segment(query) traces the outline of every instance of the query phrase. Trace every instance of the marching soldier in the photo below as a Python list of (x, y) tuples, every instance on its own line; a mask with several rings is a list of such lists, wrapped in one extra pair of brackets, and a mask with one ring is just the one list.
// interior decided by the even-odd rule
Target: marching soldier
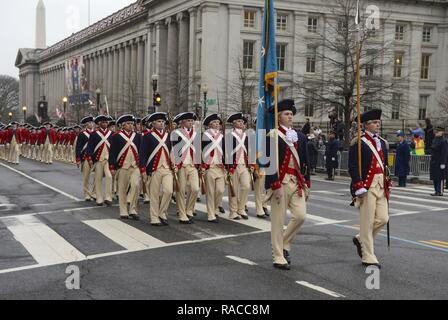
[[(374, 109), (361, 114), (361, 121), (365, 130), (361, 135), (361, 161), (359, 161), (358, 154), (358, 139), (356, 138), (352, 141), (349, 153), (349, 159), (348, 163), (350, 176), (352, 180), (351, 185), (351, 191), (354, 198), (354, 205), (360, 209), (360, 234), (353, 238), (353, 242), (357, 248), (357, 252), (361, 259), (364, 266), (374, 265), (380, 268), (380, 264), (374, 252), (374, 239), (389, 219), (388, 206), (388, 201), (390, 190), (390, 182), (388, 179), (388, 170), (387, 166), (388, 152), (388, 145), (387, 141), (380, 137), (379, 133), (381, 125), (381, 117), (382, 111), (378, 109)], [(361, 168), (358, 166), (361, 162)]]
[(8, 131), (7, 140), (7, 146), (9, 143), (9, 155), (8, 162), (18, 165), (19, 163), (20, 149), (21, 139), (20, 130), (18, 129), (18, 125), (20, 125), (16, 122), (12, 122), (11, 127)]
[(167, 120), (167, 113), (158, 112), (151, 115), (147, 118), (147, 122), (152, 124), (153, 128), (150, 133), (143, 136), (140, 151), (140, 170), (145, 182), (150, 178), (150, 222), (152, 226), (167, 226), (168, 222), (167, 213), (173, 191), (173, 168), (170, 157), (171, 147), (169, 140), (169, 135), (165, 128)]
[[(124, 115), (117, 120), (117, 125), (121, 126), (121, 130), (113, 134), (111, 141), (111, 147), (109, 159), (109, 167), (113, 177), (118, 174), (118, 187), (120, 214), (120, 219), (128, 219), (139, 220), (139, 216), (137, 210), (139, 187), (140, 189), (139, 151), (141, 136), (134, 131), (136, 119), (131, 115)], [(130, 197), (130, 210), (128, 210), (127, 201), (128, 188)]]
[[(271, 216), (272, 227), (271, 233), (274, 267), (283, 270), (290, 270), (291, 261), (290, 256), (291, 245), (299, 229), (305, 220), (307, 211), (306, 202), (309, 194), (310, 182), (309, 169), (307, 151), (307, 137), (293, 129), (293, 118), (297, 111), (293, 100), (283, 100), (278, 105), (278, 110), (279, 128), (277, 132), (278, 154), (278, 172), (277, 172), (273, 162), (270, 163), (271, 168), (266, 169), (274, 170), (275, 174), (266, 174), (266, 189), (271, 189), (273, 193), (271, 200), (271, 205), (272, 209)], [(284, 222), (288, 208), (290, 210), (292, 217), (286, 230), (284, 232)], [(267, 153), (269, 153), (270, 138), (267, 139)], [(275, 137), (275, 130), (272, 130), (269, 135)], [(272, 107), (269, 112), (274, 113), (274, 109)]]
[(178, 208), (180, 221), (186, 224), (193, 223), (194, 214), (196, 201), (200, 191), (199, 184), (198, 164), (200, 164), (200, 154), (196, 150), (195, 141), (197, 137), (198, 133), (194, 128), (194, 123), (197, 119), (197, 115), (192, 112), (188, 112), (177, 115), (173, 121), (178, 125), (178, 129), (175, 130), (172, 138), (174, 138), (173, 143), (175, 163), (178, 169), (179, 189), (176, 193), (176, 203)]
[[(116, 174), (116, 175), (112, 177), (112, 198), (115, 200), (117, 198), (118, 186), (118, 174)], [(110, 121), (108, 125), (108, 129), (112, 132), (112, 135), (116, 133), (117, 131), (117, 124), (115, 120), (111, 117), (109, 116)]]
[(44, 138), (43, 131), (44, 127), (42, 126), (40, 126), (37, 131), (37, 135), (36, 152), (36, 160), (40, 162), (42, 161), (43, 140)]
[(335, 170), (338, 168), (338, 154), (337, 154), (340, 149), (340, 146), (339, 141), (336, 136), (336, 132), (334, 131), (330, 131), (329, 135), (329, 139), (327, 143), (326, 142), (325, 156), (326, 162), (327, 176), (326, 180), (334, 181)]
[(5, 160), (5, 136), (6, 130), (5, 132), (5, 127), (4, 125), (0, 123), (0, 160)]
[(53, 156), (54, 146), (56, 142), (56, 133), (53, 128), (53, 126), (50, 122), (46, 122), (45, 124), (44, 122), (44, 128), (45, 127), (41, 134), (42, 136), (43, 143), (42, 152), (42, 162), (46, 163), (47, 164), (52, 164), (53, 160)]
[(435, 132), (435, 136), (432, 142), (431, 150), (430, 169), (430, 180), (432, 180), (434, 185), (435, 193), (431, 194), (431, 196), (443, 196), (442, 186), (444, 186), (443, 181), (446, 177), (446, 170), (448, 151), (448, 145), (447, 141), (443, 137), (445, 130), (443, 127), (438, 127), (434, 130)]
[[(150, 202), (149, 185), (150, 179), (148, 178), (149, 179), (145, 182), (146, 181), (142, 181), (141, 186), (141, 193), (143, 194), (143, 198), (144, 204), (149, 204)], [(143, 118), (141, 122), (142, 129), (141, 134), (141, 139), (143, 139), (143, 135), (144, 136), (151, 133), (149, 132), (152, 130), (148, 129), (148, 127), (147, 120), (148, 116), (144, 118)]]
[[(109, 118), (106, 116), (100, 115), (95, 118), (95, 123), (99, 127), (90, 136), (86, 151), (89, 164), (94, 169), (95, 188), (96, 200), (97, 206), (103, 206), (105, 203), (108, 207), (112, 205), (112, 176), (110, 171), (108, 162), (110, 149), (110, 141), (112, 132), (107, 129)], [(103, 177), (105, 177), (105, 196), (103, 196)]]
[(89, 140), (91, 135), (94, 131), (94, 119), (91, 115), (82, 119), (80, 123), (84, 126), (84, 130), (79, 134), (75, 147), (76, 158), (76, 162), (77, 166), (81, 169), (82, 174), (83, 190), (85, 201), (89, 202), (94, 200), (95, 196), (91, 190), (89, 181), (91, 172), (93, 168), (89, 164), (88, 157), (86, 152)]
[[(245, 125), (247, 124), (247, 120), (242, 113), (237, 113), (232, 115), (228, 118), (227, 122), (233, 125), (232, 136), (232, 151), (230, 155), (231, 159), (231, 163), (228, 167), (231, 183), (229, 186), (229, 191), (230, 219), (239, 220), (242, 218), (246, 220), (249, 218), (245, 210), (249, 191), (251, 187), (251, 179), (253, 179), (253, 169), (249, 167), (248, 158), (248, 138), (245, 132)], [(232, 195), (232, 191), (236, 193)]]
[(202, 140), (202, 148), (203, 152), (202, 163), (202, 169), (205, 170), (206, 196), (208, 221), (212, 223), (218, 223), (218, 218), (217, 213), (224, 193), (225, 187), (226, 172), (224, 164), (225, 164), (225, 148), (224, 137), (219, 129), (222, 123), (221, 117), (217, 114), (212, 114), (204, 119), (204, 126), (209, 128), (204, 132)]

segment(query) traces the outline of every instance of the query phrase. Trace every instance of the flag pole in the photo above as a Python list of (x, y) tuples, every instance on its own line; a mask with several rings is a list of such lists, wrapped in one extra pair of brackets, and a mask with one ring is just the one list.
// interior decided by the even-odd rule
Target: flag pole
[(361, 150), (361, 109), (360, 104), (361, 100), (360, 93), (360, 62), (361, 40), (361, 34), (359, 10), (359, 0), (357, 2), (356, 22), (358, 35), (357, 34), (356, 55), (356, 77), (357, 99), (357, 132), (358, 160), (358, 171), (360, 178), (362, 177)]

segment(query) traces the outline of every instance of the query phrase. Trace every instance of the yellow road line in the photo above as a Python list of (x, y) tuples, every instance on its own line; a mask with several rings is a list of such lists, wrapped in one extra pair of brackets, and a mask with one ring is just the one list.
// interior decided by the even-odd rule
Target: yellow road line
[(420, 241), (418, 242), (428, 244), (430, 245), (439, 247), (446, 248), (448, 249), (448, 246), (447, 245), (443, 245), (428, 241)]
[(448, 242), (441, 241), (437, 240), (430, 240), (431, 242), (435, 242), (440, 244), (448, 246)]

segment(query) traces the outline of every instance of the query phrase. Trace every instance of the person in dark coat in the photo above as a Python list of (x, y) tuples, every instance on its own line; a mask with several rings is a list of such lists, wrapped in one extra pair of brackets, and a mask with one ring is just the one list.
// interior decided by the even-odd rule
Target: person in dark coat
[(307, 144), (309, 159), (310, 164), (311, 174), (314, 174), (317, 166), (318, 156), (318, 142), (314, 134), (310, 134), (308, 138), (308, 144)]
[(426, 126), (424, 130), (425, 135), (424, 139), (425, 149), (425, 154), (430, 154), (430, 151), (434, 137), (434, 131), (432, 123), (431, 125), (431, 120), (428, 118), (425, 119)]
[(397, 134), (399, 141), (397, 147), (395, 163), (395, 176), (397, 176), (399, 180), (399, 187), (406, 187), (406, 183), (407, 177), (410, 172), (410, 164), (409, 166), (410, 158), (410, 149), (409, 145), (406, 141), (404, 132), (400, 131)]
[(437, 127), (435, 131), (435, 137), (431, 149), (430, 172), (430, 180), (432, 180), (434, 184), (435, 193), (430, 195), (435, 196), (443, 196), (442, 189), (442, 182), (446, 177), (446, 168), (448, 149), (448, 142), (444, 139), (443, 135), (445, 130), (441, 127)]
[(337, 167), (338, 169), (338, 155), (337, 153), (340, 149), (340, 145), (339, 141), (336, 137), (336, 132), (332, 131), (329, 134), (329, 139), (327, 143), (326, 142), (325, 156), (326, 162), (327, 176), (326, 180), (334, 180), (334, 172)]
[(307, 117), (306, 122), (301, 130), (301, 132), (305, 135), (309, 135), (311, 130), (311, 128), (310, 119), (308, 118)]

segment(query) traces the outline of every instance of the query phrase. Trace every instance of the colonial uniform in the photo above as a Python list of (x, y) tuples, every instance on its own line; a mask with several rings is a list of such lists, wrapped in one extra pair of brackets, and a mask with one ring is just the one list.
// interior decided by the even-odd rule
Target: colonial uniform
[[(387, 162), (388, 156), (387, 141), (375, 134), (368, 132), (363, 132), (361, 140), (361, 176), (359, 175), (358, 146), (357, 138), (354, 139), (349, 150), (349, 159), (348, 163), (349, 171), (352, 180), (351, 187), (352, 196), (355, 198), (354, 205), (360, 208), (360, 233), (353, 240), (364, 265), (380, 265), (374, 251), (374, 238), (387, 223), (389, 219), (388, 208), (388, 201), (391, 184), (387, 177)], [(375, 109), (367, 112), (361, 115), (361, 122), (364, 123), (373, 120), (380, 120), (382, 111)]]
[[(175, 130), (171, 138), (173, 139), (173, 155), (175, 160), (175, 164), (178, 170), (179, 189), (176, 195), (176, 202), (178, 209), (180, 221), (186, 223), (193, 219), (194, 215), (196, 201), (200, 191), (199, 184), (199, 179), (198, 168), (200, 165), (200, 151), (196, 149), (195, 141), (200, 141), (200, 137), (194, 127), (189, 130), (183, 127), (179, 127), (179, 129)], [(174, 118), (174, 122), (179, 126), (181, 121), (186, 120), (197, 120), (197, 116), (191, 112), (187, 112), (178, 115)], [(200, 148), (200, 143), (198, 148)]]
[[(88, 142), (93, 131), (86, 129), (79, 133), (75, 147), (76, 162), (81, 169), (82, 175), (83, 190), (84, 196), (86, 201), (92, 201), (95, 196), (93, 192), (89, 182), (92, 169), (89, 164), (88, 157), (86, 152), (88, 144)], [(80, 123), (84, 125), (89, 122), (93, 122), (94, 118), (90, 116), (82, 119)]]
[(4, 124), (0, 124), (0, 160), (5, 160), (5, 131), (6, 133)]
[[(112, 175), (110, 174), (108, 159), (109, 161), (110, 143), (112, 132), (107, 129), (104, 130), (99, 127), (90, 135), (86, 152), (88, 161), (93, 163), (94, 169), (96, 201), (97, 205), (102, 206), (105, 201), (108, 206), (112, 203)], [(108, 121), (109, 118), (105, 116), (99, 116), (95, 118), (95, 123), (98, 124), (103, 121)], [(102, 182), (105, 176), (105, 196), (103, 199), (103, 186)]]
[[(225, 168), (225, 147), (224, 136), (219, 130), (215, 130), (210, 128), (204, 132), (202, 140), (202, 151), (203, 155), (202, 160), (202, 169), (205, 170), (205, 180), (207, 193), (206, 197), (208, 221), (214, 223), (218, 223), (217, 216), (218, 210), (221, 203), (225, 188), (226, 171)], [(212, 114), (204, 119), (204, 126), (208, 126), (213, 121), (217, 120), (222, 121), (218, 114)]]
[[(235, 193), (235, 197), (232, 197), (229, 185), (229, 193), (230, 219), (238, 220), (241, 218), (248, 220), (248, 216), (245, 211), (245, 207), (247, 202), (248, 194), (251, 187), (251, 178), (252, 172), (248, 162), (248, 148), (249, 150), (248, 138), (244, 130), (237, 129), (233, 129), (231, 133), (232, 139), (232, 151), (229, 155), (225, 155), (231, 157), (228, 167), (228, 169)], [(247, 124), (247, 120), (242, 113), (236, 113), (228, 118), (227, 122), (232, 123), (237, 120), (242, 120)]]
[(7, 146), (9, 143), (9, 153), (8, 162), (12, 163), (13, 164), (19, 164), (20, 149), (21, 139), (20, 130), (13, 127), (14, 125), (18, 125), (18, 123), (14, 122), (13, 121), (12, 126), (8, 131), (7, 136)]
[(56, 140), (56, 132), (54, 131), (53, 126), (51, 123), (45, 123), (44, 126), (50, 126), (50, 129), (44, 128), (41, 134), (42, 136), (43, 145), (42, 150), (42, 162), (46, 163), (47, 164), (52, 164), (53, 160), (54, 144), (55, 146)]
[[(266, 189), (270, 189), (273, 191), (283, 188), (283, 198), (278, 202), (276, 198), (272, 195), (271, 202), (271, 236), (274, 267), (288, 270), (290, 267), (289, 253), (291, 249), (291, 245), (299, 229), (305, 220), (307, 211), (306, 202), (310, 185), (308, 154), (307, 153), (307, 137), (291, 128), (280, 126), (278, 132), (278, 171), (273, 174), (267, 174), (266, 179)], [(294, 115), (297, 113), (293, 100), (284, 100), (278, 104), (278, 112), (292, 111)], [(284, 232), (284, 222), (288, 208), (292, 216), (287, 228)], [(270, 137), (275, 137), (275, 131), (272, 129), (267, 140), (267, 154), (269, 155), (271, 141)], [(271, 108), (270, 112), (274, 112)]]
[[(111, 141), (111, 147), (109, 159), (109, 170), (117, 171), (118, 177), (118, 189), (120, 212), (120, 217), (126, 220), (129, 216), (138, 221), (138, 213), (137, 209), (139, 188), (140, 188), (139, 151), (141, 136), (134, 131), (129, 131), (121, 130), (113, 134)], [(124, 115), (117, 120), (117, 124), (120, 125), (126, 122), (135, 122), (134, 116), (130, 115)], [(128, 190), (129, 188), (130, 210), (128, 210), (127, 203), (127, 196)]]
[[(149, 186), (150, 192), (150, 223), (155, 226), (167, 225), (167, 213), (173, 191), (173, 175), (171, 159), (170, 158), (171, 146), (169, 142), (169, 134), (164, 130), (153, 129), (148, 133), (143, 136), (140, 151), (140, 169), (142, 174), (150, 178), (150, 182)], [(159, 112), (153, 114), (147, 118), (147, 122), (153, 122), (159, 120), (167, 121), (167, 114)]]

